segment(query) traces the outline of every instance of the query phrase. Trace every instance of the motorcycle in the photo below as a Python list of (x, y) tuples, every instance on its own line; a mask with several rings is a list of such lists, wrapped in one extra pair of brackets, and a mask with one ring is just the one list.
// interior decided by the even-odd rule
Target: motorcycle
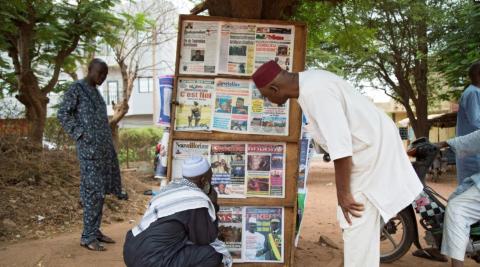
[[(431, 143), (425, 138), (421, 138), (414, 141), (410, 146), (408, 154), (416, 159), (412, 164), (420, 180), (424, 186), (422, 193), (416, 198), (412, 204), (401, 211), (393, 218), (383, 225), (381, 236), (381, 263), (390, 263), (399, 259), (405, 255), (413, 243), (418, 250), (413, 255), (439, 261), (446, 261), (445, 257), (439, 257), (439, 253), (441, 246), (443, 232), (445, 207), (447, 200), (430, 187), (425, 184), (425, 178), (439, 152), (438, 147)], [(466, 253), (471, 258), (480, 264), (480, 222), (471, 226), (471, 231)], [(419, 239), (419, 230), (417, 226), (417, 218), (425, 233), (424, 238), (429, 248), (422, 248)]]

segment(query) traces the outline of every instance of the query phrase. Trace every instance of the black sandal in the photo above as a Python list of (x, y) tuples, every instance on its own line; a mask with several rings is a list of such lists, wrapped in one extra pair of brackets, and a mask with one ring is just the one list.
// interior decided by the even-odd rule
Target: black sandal
[(91, 242), (87, 244), (85, 243), (80, 243), (81, 246), (84, 247), (89, 250), (94, 251), (106, 251), (106, 249), (102, 244), (101, 246), (101, 242), (96, 239)]
[(113, 239), (105, 235), (101, 234), (98, 238), (97, 236), (97, 240), (101, 242), (111, 244), (116, 243)]

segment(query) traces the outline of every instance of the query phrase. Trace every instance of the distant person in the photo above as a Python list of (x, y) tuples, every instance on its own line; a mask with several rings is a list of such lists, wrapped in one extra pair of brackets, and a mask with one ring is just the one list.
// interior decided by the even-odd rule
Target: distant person
[(224, 243), (218, 240), (218, 224), (217, 213), (219, 209), (217, 202), (217, 194), (211, 185), (212, 171), (207, 160), (199, 156), (195, 156), (185, 160), (182, 169), (183, 178), (175, 181), (160, 189), (159, 193), (151, 201), (144, 215), (139, 224), (127, 233), (123, 253), (125, 264), (130, 267), (219, 267), (222, 262), (227, 266), (231, 266), (232, 259)]
[[(456, 128), (457, 137), (466, 135), (480, 129), (480, 60), (471, 65), (468, 72), (471, 83), (463, 93), (459, 101), (459, 109), (457, 115), (457, 130)], [(479, 154), (459, 159), (458, 156), (456, 160), (457, 176), (458, 183), (461, 183), (463, 179), (471, 176), (476, 173), (480, 172), (480, 156)]]
[(204, 55), (201, 54), (201, 50), (195, 50), (194, 54), (192, 56), (191, 61), (204, 61)]
[(284, 104), (290, 99), (296, 99), (309, 123), (313, 138), (330, 156), (334, 162), (338, 205), (337, 218), (343, 231), (344, 249), (344, 267), (354, 266), (371, 267), (379, 266), (380, 258), (380, 244), (381, 220), (387, 221), (413, 202), (423, 188), (406, 154), (396, 126), (390, 118), (370, 101), (355, 90), (350, 84), (340, 77), (330, 72), (321, 70), (310, 70), (298, 73), (291, 73), (282, 69), (276, 62), (270, 61), (258, 68), (252, 78), (260, 92), (275, 104)]
[(193, 119), (195, 127), (198, 127), (201, 117), (201, 109), (199, 106), (198, 102), (194, 101), (194, 105), (191, 109), (191, 114), (192, 115), (188, 116), (188, 127), (191, 127), (192, 121)]
[[(441, 253), (452, 258), (451, 267), (463, 267), (465, 254), (466, 253), (472, 224), (477, 223), (480, 219), (480, 172), (463, 179), (452, 195), (449, 198), (444, 217), (443, 238), (441, 246)], [(474, 155), (480, 153), (480, 129), (467, 135), (450, 139), (445, 142), (439, 143), (440, 147), (448, 147), (452, 148), (459, 159), (463, 159), (466, 156)]]
[(118, 159), (113, 143), (111, 129), (108, 123), (108, 119), (106, 105), (97, 88), (105, 81), (108, 73), (108, 68), (106, 63), (100, 59), (93, 59), (89, 64), (87, 77), (73, 83), (65, 94), (58, 112), (58, 120), (70, 137), (76, 141), (77, 155), (80, 165), (80, 196), (83, 209), (83, 231), (81, 236), (80, 245), (90, 250), (99, 251), (106, 250), (102, 243), (116, 243), (111, 238), (103, 234), (100, 230), (105, 194), (114, 194), (120, 199), (127, 199), (128, 195), (121, 190), (121, 180)]

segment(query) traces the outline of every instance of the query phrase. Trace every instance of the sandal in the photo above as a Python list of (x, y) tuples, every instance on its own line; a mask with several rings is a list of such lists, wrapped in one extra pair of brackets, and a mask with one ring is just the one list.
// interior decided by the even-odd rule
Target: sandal
[(97, 240), (101, 242), (111, 244), (116, 243), (113, 239), (105, 235), (101, 234), (98, 238), (97, 236)]
[(96, 239), (91, 242), (87, 244), (85, 243), (80, 243), (81, 246), (84, 247), (89, 250), (94, 251), (106, 251), (106, 248)]

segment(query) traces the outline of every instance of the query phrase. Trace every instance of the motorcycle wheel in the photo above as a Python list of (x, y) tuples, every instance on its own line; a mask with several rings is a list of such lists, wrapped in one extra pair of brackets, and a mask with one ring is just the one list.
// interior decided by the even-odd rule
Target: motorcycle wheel
[(381, 232), (380, 245), (381, 250), (380, 261), (383, 263), (390, 263), (395, 261), (399, 259), (408, 252), (415, 238), (416, 233), (415, 228), (416, 222), (414, 216), (412, 219), (411, 213), (406, 209), (404, 209), (394, 217), (387, 222), (384, 226)]

